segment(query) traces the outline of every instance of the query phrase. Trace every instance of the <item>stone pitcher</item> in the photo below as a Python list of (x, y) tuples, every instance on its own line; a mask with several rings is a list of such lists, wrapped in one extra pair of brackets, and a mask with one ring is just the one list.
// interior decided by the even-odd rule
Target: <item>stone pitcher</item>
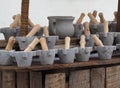
[(48, 17), (49, 23), (49, 31), (50, 35), (58, 35), (60, 39), (61, 38), (65, 38), (67, 36), (73, 37), (74, 35), (74, 28), (73, 23), (74, 17), (70, 16), (50, 16)]
[(90, 54), (92, 50), (92, 47), (87, 47), (83, 48), (78, 48), (78, 53), (76, 53), (76, 60), (79, 61), (89, 61)]

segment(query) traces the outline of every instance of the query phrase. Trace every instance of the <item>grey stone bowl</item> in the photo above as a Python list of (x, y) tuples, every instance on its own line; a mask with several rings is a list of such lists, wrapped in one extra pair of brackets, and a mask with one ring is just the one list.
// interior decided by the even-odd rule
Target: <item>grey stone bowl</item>
[(101, 47), (97, 46), (99, 47), (95, 47), (95, 50), (97, 50), (99, 58), (99, 59), (103, 60), (107, 59), (111, 59), (113, 52), (113, 50), (116, 50), (116, 46), (107, 46)]
[(114, 32), (109, 32), (107, 33), (99, 33), (99, 37), (100, 39), (103, 43), (103, 45), (113, 45), (115, 34)]
[(99, 32), (103, 32), (104, 31), (104, 27), (103, 23), (95, 24), (90, 23), (89, 25), (91, 34), (95, 34)]
[(92, 34), (90, 35), (85, 35), (86, 45), (84, 46), (89, 47), (93, 47), (95, 45), (94, 38), (93, 40)]
[(52, 65), (54, 63), (55, 55), (57, 52), (57, 50), (55, 49), (50, 49), (47, 51), (41, 50), (37, 50), (36, 52), (36, 56), (38, 56), (38, 58), (40, 61), (41, 65)]
[(60, 59), (60, 62), (64, 64), (74, 63), (75, 55), (77, 52), (78, 54), (78, 49), (76, 48), (71, 48), (69, 49), (59, 49), (58, 51), (58, 55)]
[(11, 54), (13, 51), (0, 50), (0, 65), (11, 65), (13, 62), (12, 54)]
[(78, 53), (75, 54), (77, 62), (78, 61), (89, 61), (91, 50), (92, 52), (92, 47), (87, 47), (83, 48), (78, 48)]
[(26, 67), (31, 66), (33, 56), (36, 56), (36, 52), (34, 51), (28, 52), (20, 51), (16, 51), (14, 54), (15, 59), (17, 63), (17, 66), (20, 67)]
[(56, 43), (56, 41), (60, 38), (57, 36), (50, 36), (46, 37), (47, 44), (49, 49), (54, 49), (54, 47)]
[(29, 37), (19, 37), (21, 36), (17, 37), (16, 36), (16, 40), (18, 43), (20, 50), (25, 50), (30, 43), (34, 40), (35, 36)]
[(77, 25), (78, 24), (74, 24), (74, 36), (78, 38), (82, 35), (84, 31), (83, 28), (83, 24)]

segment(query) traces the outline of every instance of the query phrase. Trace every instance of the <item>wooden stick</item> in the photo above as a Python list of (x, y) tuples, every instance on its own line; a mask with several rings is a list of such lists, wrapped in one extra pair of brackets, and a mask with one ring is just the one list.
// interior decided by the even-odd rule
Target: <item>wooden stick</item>
[(27, 35), (26, 37), (30, 37), (36, 34), (36, 31), (37, 33), (40, 29), (40, 25), (38, 24), (37, 23)]
[(70, 37), (65, 37), (65, 49), (69, 49), (70, 47), (70, 39), (71, 41)]
[(101, 40), (95, 35), (93, 35), (93, 38), (97, 46), (104, 47), (104, 46)]
[(7, 46), (6, 45), (5, 50), (9, 51), (12, 50), (13, 46), (15, 42), (15, 37), (13, 36), (11, 36), (8, 41)]
[(117, 21), (117, 16), (118, 12), (116, 10), (114, 13), (114, 21)]
[(90, 35), (91, 34), (90, 31), (89, 26), (89, 22), (86, 22), (82, 25), (84, 25), (84, 31), (85, 35)]
[(80, 48), (85, 48), (86, 41), (85, 40), (85, 35), (81, 35), (80, 40)]
[(17, 27), (19, 23), (17, 22), (19, 22), (20, 14), (18, 14), (15, 16), (15, 20), (10, 24), (10, 27), (11, 29), (16, 27), (16, 25)]
[(48, 51), (48, 47), (46, 42), (46, 38), (42, 37), (40, 38), (40, 42), (42, 50)]
[(34, 27), (35, 26), (31, 20), (30, 19), (29, 17), (28, 19), (28, 23), (30, 27)]
[(108, 33), (109, 29), (108, 28), (108, 22), (106, 20), (104, 23), (104, 33)]
[(90, 13), (88, 13), (88, 17), (90, 18), (91, 22), (91, 23), (96, 24), (98, 24), (98, 22), (94, 16)]
[(50, 35), (49, 34), (48, 27), (46, 25), (43, 30), (44, 33), (46, 37)]
[(28, 52), (32, 51), (39, 42), (39, 39), (36, 37), (28, 46), (28, 47), (23, 51)]
[(79, 18), (76, 23), (78, 25), (80, 25), (84, 17), (85, 17), (85, 13), (81, 13), (80, 17)]
[(102, 12), (99, 13), (100, 21), (102, 23), (104, 23), (106, 21)]

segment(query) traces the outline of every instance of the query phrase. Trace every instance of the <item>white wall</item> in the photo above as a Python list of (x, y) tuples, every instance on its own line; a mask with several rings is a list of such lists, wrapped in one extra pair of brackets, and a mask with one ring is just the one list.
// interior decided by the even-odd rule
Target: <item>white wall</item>
[[(104, 12), (105, 18), (108, 20), (112, 20), (113, 18), (113, 13), (116, 9), (117, 11), (117, 4), (118, 0), (30, 0), (30, 9), (29, 14), (31, 15), (29, 15), (32, 21), (36, 24), (38, 23), (42, 25), (40, 26), (48, 25), (47, 15), (48, 16), (63, 15), (69, 15), (74, 16), (76, 17), (75, 21), (78, 18), (81, 12), (85, 12), (87, 14), (89, 12), (93, 12), (91, 11), (96, 10), (100, 12), (100, 11)], [(21, 12), (21, 1), (23, 0), (2, 0), (0, 4), (0, 27), (2, 27), (9, 26), (9, 25), (12, 21), (12, 17), (13, 15)], [(86, 16), (84, 20), (84, 21), (88, 21), (89, 20), (87, 16)]]
[[(34, 23), (37, 24), (37, 23), (41, 25), (41, 26), (48, 25), (48, 21), (47, 16), (66, 15), (66, 16), (70, 15), (75, 17), (74, 23), (79, 16), (81, 12), (85, 12), (87, 14), (88, 12), (92, 12), (93, 10), (97, 10), (99, 12), (103, 12), (106, 19), (109, 20), (113, 20), (113, 13), (116, 9), (117, 11), (118, 0), (30, 0), (30, 7), (29, 16)], [(9, 24), (13, 21), (12, 17), (14, 14), (21, 13), (21, 1), (23, 0), (1, 0), (0, 5), (0, 28), (3, 27), (9, 26)], [(84, 21), (89, 21), (88, 17), (86, 16), (84, 19)], [(3, 38), (0, 34), (0, 39)], [(98, 16), (97, 19), (99, 19)]]

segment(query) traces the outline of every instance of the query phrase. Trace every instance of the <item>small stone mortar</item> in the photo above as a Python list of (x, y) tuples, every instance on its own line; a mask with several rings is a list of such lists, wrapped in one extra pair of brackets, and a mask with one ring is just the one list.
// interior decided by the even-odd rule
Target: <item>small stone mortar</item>
[(95, 50), (97, 50), (99, 58), (102, 60), (107, 59), (111, 59), (113, 52), (113, 50), (116, 50), (116, 46), (109, 46), (99, 47), (100, 46), (96, 47), (95, 46)]
[(0, 50), (0, 65), (11, 65), (13, 61), (11, 53), (14, 51), (12, 51)]
[(76, 60), (79, 61), (89, 61), (90, 53), (92, 51), (92, 47), (87, 47), (83, 48), (78, 48), (78, 53), (76, 55)]
[(14, 54), (17, 64), (18, 67), (26, 67), (31, 66), (33, 56), (36, 56), (36, 51), (27, 52), (21, 51), (16, 51)]
[(37, 50), (36, 52), (36, 56), (38, 56), (38, 58), (40, 61), (41, 65), (52, 65), (54, 63), (55, 55), (57, 52), (57, 50), (53, 49), (49, 49), (48, 51), (42, 50)]

